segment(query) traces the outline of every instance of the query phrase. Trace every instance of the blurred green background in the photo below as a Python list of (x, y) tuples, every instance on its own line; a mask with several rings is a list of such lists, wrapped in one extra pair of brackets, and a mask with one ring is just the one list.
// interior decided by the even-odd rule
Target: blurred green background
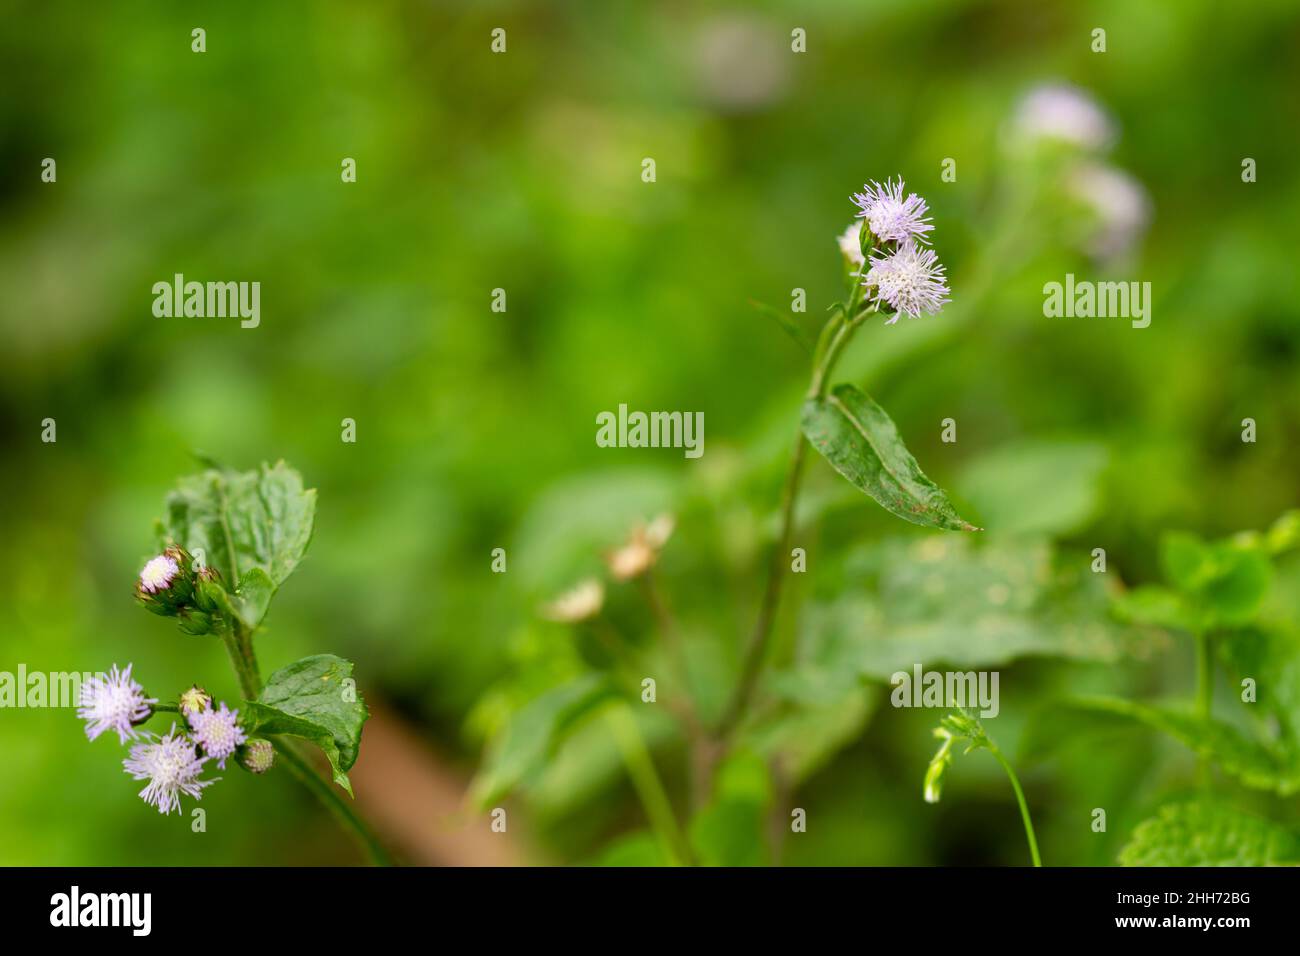
[[(452, 781), (474, 774), (488, 738), (537, 693), (601, 663), (575, 630), (539, 620), (537, 605), (599, 566), (637, 521), (671, 510), (678, 522), (656, 574), (688, 641), (692, 693), (709, 714), (726, 698), (755, 612), (808, 360), (749, 300), (788, 309), (792, 288), (807, 289), (809, 322), (844, 293), (837, 244), (863, 180), (900, 175), (929, 202), (954, 301), (940, 316), (865, 328), (839, 370), (887, 407), (922, 466), (989, 534), (977, 543), (901, 524), (812, 460), (797, 534), (810, 570), (790, 583), (774, 646), (775, 671), (815, 682), (769, 692), (812, 707), (753, 751), (800, 767), (755, 786), (779, 830), (793, 805), (808, 809), (809, 832), (771, 845), (763, 821), (705, 840), (715, 861), (814, 864), (1024, 863), (1024, 842), (1005, 778), (987, 755), (958, 762), (938, 807), (919, 799), (936, 712), (894, 710), (883, 682), (860, 683), (861, 661), (961, 659), (973, 590), (1011, 582), (1000, 656), (1002, 713), (988, 728), (1011, 755), (1035, 714), (1062, 692), (1186, 696), (1192, 659), (1178, 636), (1130, 632), (1042, 583), (1048, 568), (1086, 570), (1090, 550), (1105, 547), (1111, 588), (1158, 580), (1156, 541), (1170, 527), (1216, 536), (1266, 525), (1295, 503), (1300, 437), (1297, 140), (1298, 5), (1275, 0), (1224, 10), (1219, 3), (815, 2), (495, 2), (2, 4), (0, 121), (1, 477), (0, 670), (91, 671), (126, 662), (155, 694), (199, 680), (222, 698), (237, 694), (219, 643), (185, 636), (133, 606), (130, 593), (167, 491), (200, 451), (237, 468), (286, 458), (320, 494), (309, 558), (276, 600), (259, 650), (265, 671), (319, 650), (355, 659), (361, 689), (409, 729)], [(69, 710), (0, 710), (0, 864), (351, 863), (357, 853), (292, 781), (229, 770), (206, 794), (207, 833), (142, 806), (108, 737), (89, 744)], [(1162, 797), (1191, 783), (1190, 754), (1136, 731), (1067, 747), (1021, 769), (1048, 863), (1107, 864)], [(510, 839), (531, 862), (647, 861), (644, 813), (600, 721), (578, 727), (512, 789)], [(1018, 148), (1008, 131), (1027, 91), (1057, 80), (1085, 89), (1114, 120), (1116, 143), (1095, 157), (1140, 182), (1152, 213), (1126, 254), (1099, 262), (1079, 247), (1090, 221), (1061, 192), (1071, 155)], [(596, 447), (594, 415), (619, 407), (703, 411), (706, 454)], [(1043, 317), (1042, 285), (1066, 275), (1151, 282), (1152, 323)], [(152, 284), (172, 277), (261, 282), (261, 324), (152, 316)], [(609, 585), (608, 616), (639, 654), (657, 661), (655, 628), (634, 585)], [(682, 742), (668, 718), (647, 716), (640, 729), (673, 800), (685, 807)], [(947, 657), (907, 644), (922, 618), (954, 649)], [(937, 582), (914, 569), (925, 550), (964, 563)], [(1244, 797), (1259, 813), (1296, 823), (1294, 800)], [(487, 828), (471, 807), (432, 828)], [(1109, 809), (1107, 834), (1087, 827), (1096, 806)], [(1292, 594), (1298, 577), (1285, 565), (1274, 589)], [(508, 573), (490, 573), (495, 547), (507, 549)], [(202, 26), (208, 52), (190, 52), (190, 29)], [(357, 182), (340, 182), (342, 158), (356, 158)], [(507, 53), (490, 52), (494, 27), (507, 29)], [(807, 30), (807, 53), (790, 52), (792, 29)], [(43, 158), (57, 159), (57, 183), (40, 181)], [(1258, 182), (1242, 183), (1242, 158), (1257, 160)], [(942, 419), (956, 419), (958, 442), (940, 441)], [(42, 419), (57, 420), (57, 443), (41, 442)], [(356, 444), (339, 440), (345, 417), (357, 421)], [(1257, 421), (1258, 442), (1240, 441), (1245, 417)], [(505, 313), (489, 310), (493, 288), (508, 293)], [(1095, 27), (1107, 30), (1106, 53), (1090, 50)], [(643, 158), (656, 160), (657, 182), (641, 181)]]

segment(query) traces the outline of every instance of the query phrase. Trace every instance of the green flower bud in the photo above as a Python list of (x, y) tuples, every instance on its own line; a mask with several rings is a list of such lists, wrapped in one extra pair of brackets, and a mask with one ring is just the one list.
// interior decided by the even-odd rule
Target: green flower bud
[(212, 617), (208, 614), (190, 607), (179, 608), (176, 613), (177, 621), (180, 628), (185, 633), (198, 636), (214, 633)]
[(222, 577), (214, 567), (203, 567), (196, 572), (194, 589), (195, 603), (199, 609), (210, 614), (217, 612), (223, 606), (225, 594), (220, 582)]
[(192, 564), (189, 554), (182, 548), (174, 545), (166, 548), (162, 554), (153, 558), (143, 567), (135, 586), (135, 593), (138, 601), (151, 612), (166, 616), (174, 616), (179, 608), (186, 606), (193, 598)]
[(942, 733), (943, 743), (930, 762), (924, 780), (923, 794), (926, 802), (931, 804), (939, 802), (945, 774), (952, 761), (951, 749), (955, 738)]
[(272, 743), (268, 740), (260, 738), (251, 738), (240, 749), (238, 757), (240, 764), (247, 770), (256, 774), (262, 774), (266, 772), (273, 766), (275, 754)]

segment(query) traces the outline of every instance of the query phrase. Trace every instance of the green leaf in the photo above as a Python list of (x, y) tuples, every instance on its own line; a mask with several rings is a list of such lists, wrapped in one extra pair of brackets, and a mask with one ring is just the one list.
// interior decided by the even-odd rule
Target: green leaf
[(1187, 712), (1114, 698), (1079, 698), (1063, 702), (1060, 706), (1099, 716), (1138, 722), (1172, 737), (1246, 786), (1287, 796), (1300, 791), (1300, 766), (1289, 752), (1251, 739), (1235, 727), (1218, 720), (1205, 721)]
[(1294, 865), (1300, 860), (1300, 844), (1295, 833), (1269, 821), (1244, 813), (1226, 805), (1202, 800), (1191, 800), (1161, 807), (1156, 816), (1138, 825), (1129, 844), (1121, 851), (1119, 859), (1124, 866), (1261, 866)]
[(1239, 548), (1228, 545), (1217, 548), (1214, 553), (1214, 573), (1203, 589), (1203, 597), (1214, 625), (1234, 627), (1243, 625), (1253, 620), (1261, 606), (1271, 584), (1272, 568), (1267, 556), (1252, 548)]
[(842, 597), (815, 607), (806, 622), (810, 632), (856, 638), (857, 660), (851, 672), (887, 681), (898, 670), (910, 672), (916, 662), (931, 667), (944, 663), (965, 668), (994, 667), (1025, 656), (1047, 656), (1112, 662), (1148, 652), (1152, 635), (1116, 623), (1109, 612), (1108, 575), (1091, 574), (1086, 556), (1070, 553), (1056, 555), (1046, 541), (933, 534), (914, 539), (890, 539), (858, 548), (848, 559)]
[[(300, 475), (282, 462), (247, 472), (209, 470), (182, 478), (167, 498), (162, 530), (164, 540), (177, 543), (192, 553), (202, 551), (206, 564), (221, 572), (228, 590), (235, 581), (239, 592), (247, 588), (247, 600), (240, 601), (241, 617), (250, 628), (258, 625), (273, 592), (280, 587), (302, 559), (312, 535), (317, 492), (304, 488)], [(255, 569), (266, 576), (247, 577)]]
[(809, 441), (850, 483), (872, 497), (888, 511), (915, 524), (949, 530), (980, 530), (957, 515), (944, 492), (926, 477), (904, 445), (892, 420), (872, 399), (852, 386), (845, 384), (836, 387), (825, 397), (808, 399), (803, 406), (802, 428)]
[(1162, 569), (1167, 580), (1184, 593), (1194, 593), (1204, 585), (1212, 573), (1211, 548), (1198, 537), (1188, 532), (1170, 532), (1162, 536), (1160, 546), (1160, 558)]
[(545, 692), (512, 715), (504, 731), (492, 742), (483, 764), (471, 787), (471, 799), (477, 806), (486, 807), (510, 791), (526, 777), (541, 768), (560, 742), (580, 721), (614, 694), (605, 677), (594, 674), (585, 674)]
[(708, 866), (761, 866), (766, 862), (766, 842), (764, 838), (764, 827), (767, 809), (772, 801), (772, 788), (767, 768), (761, 757), (751, 752), (737, 751), (718, 769), (713, 798), (691, 821), (689, 829), (690, 841), (701, 863)]
[(1005, 445), (981, 455), (963, 469), (959, 483), (965, 498), (972, 502), (987, 525), (1003, 534), (1062, 534), (1076, 530), (1094, 517), (1101, 503), (1099, 479), (1107, 461), (1106, 448), (1094, 442), (1063, 440), (1035, 440)]
[(346, 771), (357, 761), (363, 725), (370, 713), (351, 679), (353, 664), (341, 658), (327, 654), (307, 657), (276, 671), (270, 677), (257, 702), (245, 702), (240, 720), (249, 735), (281, 734), (302, 737), (316, 743), (329, 759), (335, 782), (352, 794)]
[(1159, 586), (1143, 586), (1118, 595), (1114, 599), (1115, 614), (1122, 620), (1135, 624), (1194, 633), (1201, 629), (1200, 619), (1195, 611), (1178, 592)]

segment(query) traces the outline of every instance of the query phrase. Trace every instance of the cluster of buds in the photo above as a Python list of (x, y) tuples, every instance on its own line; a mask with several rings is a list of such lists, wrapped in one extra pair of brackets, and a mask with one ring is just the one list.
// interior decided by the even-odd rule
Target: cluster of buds
[(216, 630), (216, 618), (223, 596), (219, 573), (213, 568), (196, 565), (190, 553), (176, 545), (170, 545), (160, 554), (150, 559), (141, 570), (134, 589), (136, 600), (147, 610), (158, 615), (175, 618), (182, 631), (195, 635), (211, 634)]

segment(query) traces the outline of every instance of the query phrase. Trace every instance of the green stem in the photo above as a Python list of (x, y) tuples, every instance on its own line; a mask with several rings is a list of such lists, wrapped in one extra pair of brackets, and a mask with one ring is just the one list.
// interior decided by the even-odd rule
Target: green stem
[(323, 803), (343, 826), (351, 832), (368, 855), (373, 864), (379, 866), (391, 866), (393, 861), (377, 837), (369, 827), (337, 792), (332, 785), (319, 775), (294, 743), (284, 739), (277, 739), (272, 742), (284, 763), (295, 777)]
[[(793, 526), (807, 444), (800, 428), (793, 448), (782, 495), (780, 531), (770, 564), (759, 615), (745, 654), (739, 681), (718, 725), (718, 736), (725, 735), (737, 725), (746, 711), (761, 672), (778, 608)], [(813, 400), (825, 394), (831, 372), (855, 331), (868, 316), (878, 311), (878, 305), (870, 305), (848, 318), (838, 313), (831, 319), (826, 332), (830, 337), (823, 348), (819, 347), (807, 396)]]
[(1034, 830), (1026, 800), (1018, 778), (1010, 763), (996, 746), (989, 740), (989, 747), (994, 756), (1003, 767), (1009, 778), (1016, 796), (1028, 842), (1033, 866), (1038, 867), (1042, 866)]
[[(1208, 723), (1211, 719), (1212, 715), (1213, 681), (1212, 677), (1211, 638), (1207, 632), (1198, 630), (1195, 634), (1196, 654), (1196, 712), (1201, 721)], [(1211, 782), (1211, 769), (1209, 759), (1204, 755), (1199, 755), (1197, 762), (1197, 775), (1200, 785), (1204, 788), (1208, 788)]]
[(677, 865), (692, 865), (694, 861), (693, 853), (679, 826), (669, 798), (647, 749), (639, 729), (625, 706), (613, 707), (606, 712), (605, 719), (618, 745), (628, 772), (651, 826), (665, 850)]

